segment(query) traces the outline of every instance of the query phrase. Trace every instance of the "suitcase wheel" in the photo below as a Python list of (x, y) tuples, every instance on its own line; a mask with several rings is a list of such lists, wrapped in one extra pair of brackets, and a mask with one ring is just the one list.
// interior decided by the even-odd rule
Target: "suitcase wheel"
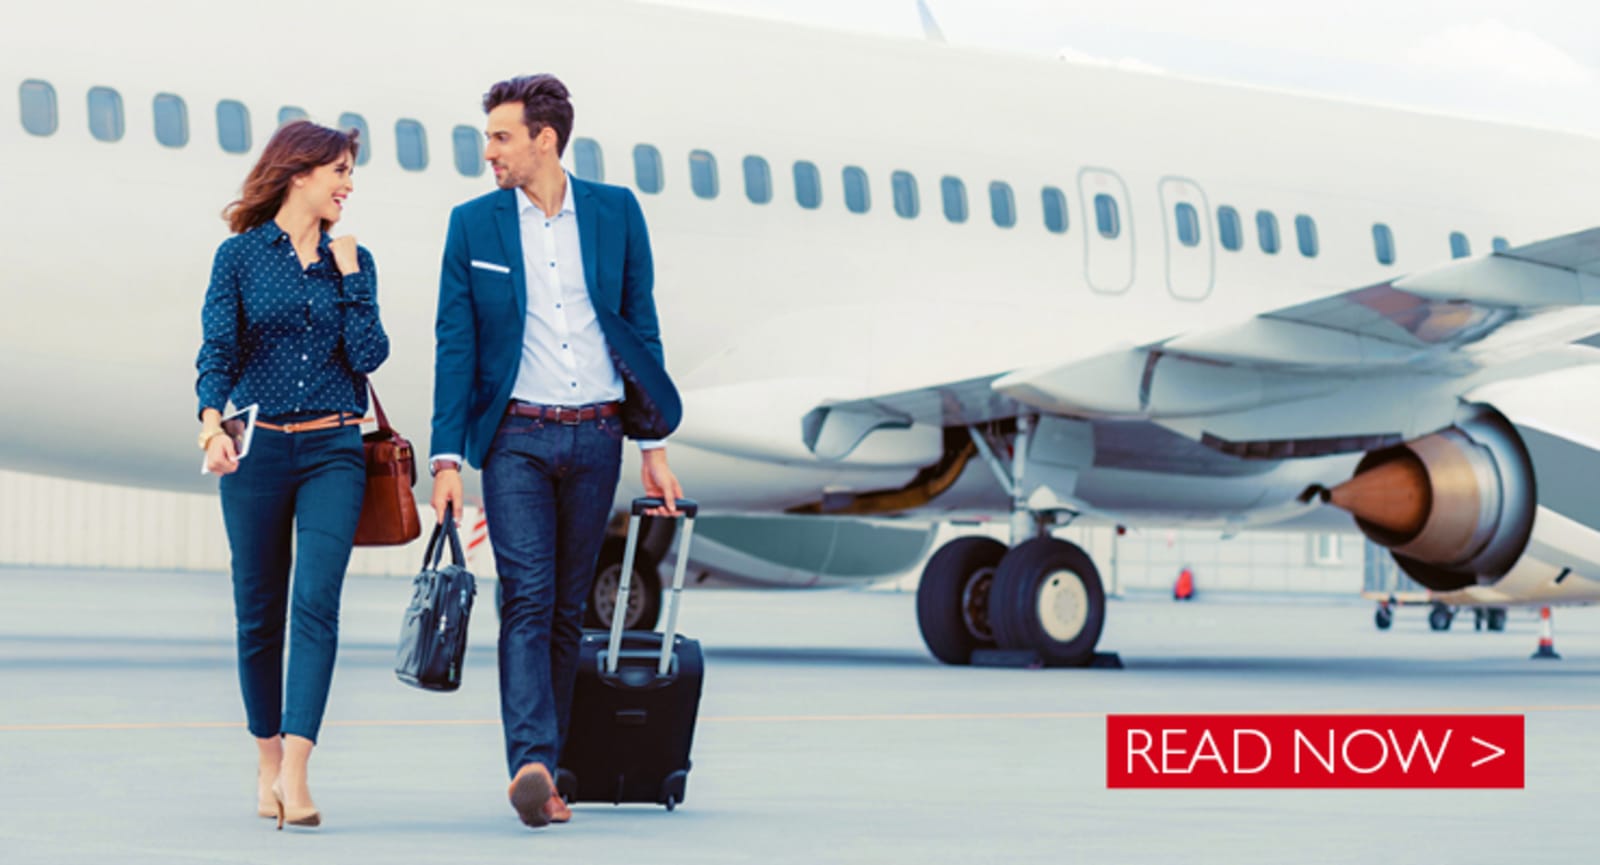
[(680, 770), (672, 773), (664, 779), (661, 790), (661, 802), (669, 812), (674, 810), (676, 806), (684, 800), (686, 791), (687, 770)]

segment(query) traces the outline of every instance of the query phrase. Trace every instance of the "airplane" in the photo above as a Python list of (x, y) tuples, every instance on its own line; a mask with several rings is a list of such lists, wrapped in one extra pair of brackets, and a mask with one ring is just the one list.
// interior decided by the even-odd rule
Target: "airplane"
[[(577, 175), (633, 187), (650, 223), (668, 366), (684, 395), (685, 422), (669, 441), (672, 464), (708, 517), (696, 534), (724, 570), (827, 585), (894, 571), (926, 556), (937, 523), (978, 518), (1006, 519), (1011, 539), (957, 537), (928, 556), (916, 596), (920, 630), (935, 658), (965, 665), (979, 648), (1023, 649), (1054, 665), (1090, 662), (1105, 620), (1105, 592), (1091, 556), (1052, 532), (1067, 523), (1362, 531), (1446, 603), (1549, 604), (1600, 600), (1600, 518), (1585, 487), (1600, 465), (1600, 409), (1584, 397), (1600, 386), (1600, 229), (1593, 229), (1597, 140), (1583, 135), (1224, 84), (614, 0), (484, 0), (400, 11), (390, 3), (284, 1), (246, 19), (224, 4), (124, 4), (62, 0), (0, 31), (1, 268), (10, 313), (0, 319), (8, 425), (0, 438), (0, 466), (32, 472), (167, 489), (209, 489), (192, 467), (194, 359), (210, 255), (227, 231), (219, 216), (277, 122), (302, 115), (363, 130), (355, 194), (340, 227), (374, 251), (392, 357), (373, 378), (399, 428), (426, 450), (438, 261), (449, 208), (492, 188), (482, 164), (480, 95), (495, 79), (553, 70), (572, 88), (578, 118), (567, 157)], [(642, 597), (651, 597), (673, 525), (660, 520), (647, 531)], [(621, 572), (611, 541), (595, 586), (597, 599)], [(630, 465), (618, 501), (639, 493)]]

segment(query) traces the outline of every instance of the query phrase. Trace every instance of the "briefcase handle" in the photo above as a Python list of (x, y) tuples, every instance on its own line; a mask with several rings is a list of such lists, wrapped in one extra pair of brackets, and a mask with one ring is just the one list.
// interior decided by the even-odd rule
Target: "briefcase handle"
[(426, 549), (423, 561), (423, 570), (437, 570), (443, 554), (443, 546), (439, 543), (442, 532), (448, 539), (454, 564), (464, 567), (465, 559), (453, 515), (453, 502), (446, 505), (443, 520), (436, 525)]

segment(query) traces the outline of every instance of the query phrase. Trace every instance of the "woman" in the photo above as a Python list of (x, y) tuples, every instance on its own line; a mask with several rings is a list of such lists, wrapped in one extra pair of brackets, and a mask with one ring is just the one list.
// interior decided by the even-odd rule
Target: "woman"
[[(328, 237), (351, 192), (358, 135), (297, 120), (278, 129), (245, 181), (243, 193), (224, 213), (234, 234), (217, 251), (203, 309), (204, 340), (197, 359), (202, 448), (208, 470), (219, 475), (222, 508), (231, 551), (239, 672), (249, 729), (259, 749), (258, 813), (293, 825), (318, 826), (321, 819), (308, 788), (307, 765), (318, 734), (334, 667), (340, 592), (362, 505), (365, 477), (360, 427), (366, 407), (366, 376), (385, 360), (390, 349), (378, 313), (373, 257), (350, 236)], [(230, 400), (236, 406), (258, 405), (258, 426), (246, 457), (237, 458), (233, 437), (221, 431), (222, 410)], [(286, 683), (284, 659), (286, 605), (292, 611)]]

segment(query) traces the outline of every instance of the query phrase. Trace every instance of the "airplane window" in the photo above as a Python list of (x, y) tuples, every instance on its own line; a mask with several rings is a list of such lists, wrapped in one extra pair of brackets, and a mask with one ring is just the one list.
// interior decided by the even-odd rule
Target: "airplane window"
[(1449, 239), (1450, 243), (1451, 256), (1456, 259), (1469, 257), (1471, 255), (1469, 239), (1460, 231), (1452, 232)]
[(1055, 233), (1062, 233), (1066, 232), (1068, 225), (1067, 205), (1064, 193), (1060, 189), (1053, 187), (1044, 187), (1042, 191), (1042, 201), (1045, 225), (1048, 231)]
[(219, 144), (226, 153), (244, 153), (250, 149), (251, 140), (248, 109), (241, 103), (234, 100), (223, 100), (217, 104), (217, 117)]
[(398, 161), (403, 169), (411, 171), (421, 171), (427, 168), (428, 157), (425, 132), (420, 122), (410, 119), (397, 120), (395, 129)]
[(895, 211), (899, 216), (909, 219), (915, 218), (919, 214), (920, 206), (917, 185), (913, 175), (905, 171), (897, 171), (892, 174), (891, 179)]
[(719, 189), (717, 169), (715, 158), (708, 150), (693, 150), (689, 158), (692, 190), (696, 196), (705, 199), (713, 199), (718, 195)]
[(360, 145), (356, 160), (358, 166), (366, 165), (370, 161), (374, 145), (367, 122), (361, 114), (347, 112), (340, 115), (338, 122), (339, 128), (347, 130), (354, 129), (358, 131), (358, 140)]
[(949, 221), (955, 223), (964, 223), (967, 218), (967, 203), (964, 183), (959, 179), (952, 176), (947, 176), (941, 179), (941, 191), (944, 214)]
[(119, 141), (124, 135), (124, 120), (122, 100), (117, 90), (104, 87), (93, 87), (88, 92), (89, 126), (93, 137), (100, 141), (111, 142)]
[(1191, 247), (1199, 246), (1200, 238), (1200, 229), (1197, 212), (1191, 203), (1181, 202), (1175, 206), (1175, 224), (1179, 240), (1184, 246)]
[(659, 152), (655, 147), (647, 144), (641, 144), (634, 148), (633, 155), (636, 185), (643, 192), (651, 194), (659, 194), (663, 187), (662, 164)]
[(574, 161), (574, 174), (581, 179), (597, 182), (604, 182), (604, 170), (603, 155), (600, 145), (595, 140), (588, 138), (577, 138), (572, 141)]
[[(280, 127), (296, 120), (310, 119), (308, 113), (302, 108), (294, 106), (284, 106), (279, 109), (278, 116), (278, 126)], [(367, 142), (362, 142), (363, 147)]]
[(1376, 259), (1381, 265), (1392, 265), (1395, 261), (1395, 250), (1392, 230), (1385, 223), (1375, 223), (1372, 228), (1372, 232)]
[(847, 209), (854, 213), (866, 213), (870, 207), (870, 193), (867, 176), (864, 170), (858, 167), (851, 166), (844, 169), (842, 175)]
[(1315, 257), (1319, 252), (1318, 237), (1315, 222), (1310, 216), (1302, 214), (1296, 217), (1295, 223), (1299, 250), (1304, 257)]
[(992, 218), (996, 226), (1008, 229), (1016, 224), (1016, 214), (1014, 197), (1011, 187), (1003, 182), (995, 181), (990, 184), (989, 191)]
[(1510, 242), (1504, 237), (1497, 236), (1492, 239), (1492, 250), (1497, 253), (1502, 252), (1507, 252), (1510, 248)]
[(772, 200), (772, 185), (770, 169), (766, 159), (751, 154), (743, 159), (743, 170), (746, 193), (748, 198), (752, 203), (765, 204)]
[(153, 112), (156, 138), (161, 145), (172, 148), (180, 148), (186, 145), (189, 137), (186, 104), (181, 97), (168, 93), (162, 93), (154, 97)]
[(1224, 205), (1218, 208), (1217, 215), (1217, 225), (1220, 242), (1224, 249), (1231, 251), (1237, 251), (1241, 249), (1243, 244), (1240, 220), (1237, 210), (1233, 207)]
[(1273, 212), (1263, 210), (1256, 213), (1256, 221), (1260, 247), (1262, 251), (1268, 254), (1278, 254), (1280, 247), (1280, 241), (1277, 220)]
[(53, 86), (46, 82), (38, 80), (25, 80), (20, 87), (20, 97), (21, 119), (25, 130), (32, 135), (45, 136), (53, 134), (58, 126), (56, 95)]
[[(482, 150), (482, 140), (478, 131), (471, 126), (459, 125), (452, 130), (452, 139), (455, 165), (458, 173), (466, 177), (476, 177), (481, 175), (485, 168)], [(576, 139), (575, 145), (588, 139)], [(580, 170), (579, 177), (584, 176)], [(580, 169), (583, 163), (579, 160)]]
[(797, 202), (803, 207), (809, 209), (815, 209), (819, 207), (821, 202), (821, 193), (820, 174), (815, 164), (807, 161), (797, 161), (794, 166), (793, 173), (795, 185)]
[(1114, 198), (1107, 194), (1102, 193), (1095, 196), (1094, 202), (1098, 232), (1105, 238), (1114, 239), (1120, 235), (1120, 217), (1118, 204)]

